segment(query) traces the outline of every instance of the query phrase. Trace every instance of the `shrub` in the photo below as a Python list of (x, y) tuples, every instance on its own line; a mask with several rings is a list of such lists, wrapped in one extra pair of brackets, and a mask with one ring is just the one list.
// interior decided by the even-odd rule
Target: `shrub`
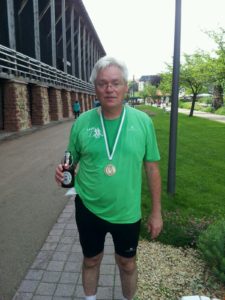
[(207, 230), (200, 235), (198, 240), (197, 243), (197, 247), (200, 251), (202, 253), (203, 257), (211, 269), (213, 273), (221, 282), (225, 283), (225, 219), (221, 219), (223, 220), (218, 221), (215, 223), (210, 225)]
[(221, 115), (225, 115), (225, 107), (223, 107), (225, 106), (221, 107), (218, 109), (217, 109), (215, 113)]
[[(163, 223), (164, 221), (163, 229), (160, 235), (157, 240), (162, 243), (172, 245), (178, 247), (189, 247), (196, 248), (196, 244), (199, 236), (213, 221), (205, 218), (198, 218), (191, 216), (184, 216), (179, 213), (179, 211), (175, 211), (173, 212), (163, 212)], [(144, 237), (147, 237), (146, 233)], [(145, 223), (147, 222), (143, 222), (143, 224)]]

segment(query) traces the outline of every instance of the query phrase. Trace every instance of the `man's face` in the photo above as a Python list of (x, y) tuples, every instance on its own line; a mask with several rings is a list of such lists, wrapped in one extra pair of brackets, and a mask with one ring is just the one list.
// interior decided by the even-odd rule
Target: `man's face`
[(96, 94), (103, 108), (114, 108), (121, 107), (122, 103), (123, 103), (124, 97), (128, 90), (128, 87), (122, 76), (121, 70), (118, 67), (114, 66), (109, 66), (98, 73), (95, 84)]

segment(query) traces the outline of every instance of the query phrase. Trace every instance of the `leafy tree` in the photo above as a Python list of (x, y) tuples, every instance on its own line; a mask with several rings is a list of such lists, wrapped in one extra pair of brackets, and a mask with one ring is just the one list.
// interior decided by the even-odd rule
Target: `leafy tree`
[(217, 109), (223, 105), (223, 94), (225, 83), (225, 29), (224, 29), (220, 27), (217, 31), (206, 31), (206, 32), (210, 38), (212, 38), (217, 45), (218, 47), (216, 51), (215, 52), (217, 57), (214, 60), (214, 70), (213, 75), (212, 77), (214, 81), (213, 94), (213, 105), (215, 109)]
[(184, 87), (191, 90), (192, 96), (192, 103), (190, 112), (189, 116), (193, 116), (194, 109), (198, 94), (204, 91), (205, 87), (209, 83), (209, 79), (211, 76), (211, 68), (208, 68), (210, 62), (212, 64), (209, 54), (205, 53), (202, 51), (198, 50), (192, 55), (184, 54), (184, 56), (185, 62), (181, 65), (180, 70), (180, 86)]
[(139, 92), (139, 96), (145, 100), (149, 98), (156, 99), (157, 95), (157, 90), (156, 86), (149, 84), (145, 84), (143, 90)]

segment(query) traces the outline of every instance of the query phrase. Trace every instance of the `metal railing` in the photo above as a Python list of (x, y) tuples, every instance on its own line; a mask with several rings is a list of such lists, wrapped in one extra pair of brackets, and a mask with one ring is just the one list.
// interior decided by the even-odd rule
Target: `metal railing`
[(69, 74), (63, 72), (53, 67), (23, 54), (7, 47), (0, 45), (0, 78), (13, 79), (20, 79), (24, 81), (39, 84), (45, 84), (49, 86), (60, 88), (64, 88), (76, 91), (88, 93), (95, 94), (94, 87), (92, 84), (82, 80)]

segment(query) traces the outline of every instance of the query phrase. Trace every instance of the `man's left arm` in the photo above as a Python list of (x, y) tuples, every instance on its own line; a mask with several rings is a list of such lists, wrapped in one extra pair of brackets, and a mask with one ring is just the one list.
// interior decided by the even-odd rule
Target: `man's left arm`
[(144, 165), (146, 173), (147, 181), (152, 201), (152, 209), (148, 219), (147, 226), (148, 230), (151, 235), (152, 239), (155, 239), (160, 233), (162, 229), (163, 225), (162, 217), (161, 212), (161, 179), (160, 172), (158, 164), (158, 162), (151, 162), (145, 161)]

